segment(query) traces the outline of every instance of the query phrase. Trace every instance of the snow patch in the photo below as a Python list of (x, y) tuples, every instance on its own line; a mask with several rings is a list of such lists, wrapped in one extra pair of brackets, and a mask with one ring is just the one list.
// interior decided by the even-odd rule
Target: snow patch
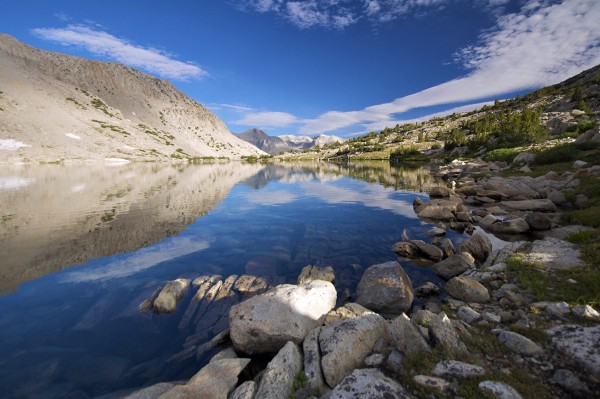
[(12, 151), (16, 150), (20, 148), (29, 147), (31, 147), (31, 145), (26, 144), (20, 141), (19, 141), (12, 139), (0, 139), (0, 150), (5, 150)]
[(65, 136), (66, 136), (73, 139), (80, 140), (81, 140), (81, 137), (73, 133), (66, 133)]
[(110, 165), (118, 165), (130, 163), (131, 161), (125, 159), (119, 158), (104, 158), (105, 161)]
[(71, 192), (74, 193), (81, 192), (86, 188), (86, 184), (82, 183), (80, 184), (78, 184), (71, 187)]
[(123, 148), (129, 150), (136, 150), (136, 148), (126, 145), (124, 145)]
[(7, 190), (16, 189), (27, 186), (32, 183), (34, 179), (19, 177), (21, 176), (0, 176), (0, 190)]

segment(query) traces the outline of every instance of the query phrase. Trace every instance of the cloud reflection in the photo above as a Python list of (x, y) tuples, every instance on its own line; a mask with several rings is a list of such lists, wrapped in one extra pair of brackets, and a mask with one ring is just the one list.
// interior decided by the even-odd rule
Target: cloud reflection
[(260, 191), (254, 191), (244, 194), (245, 199), (251, 204), (260, 205), (281, 205), (289, 203), (294, 201), (299, 197), (293, 193), (286, 190), (262, 190)]
[(171, 260), (181, 256), (204, 250), (210, 247), (210, 241), (199, 239), (195, 237), (179, 237), (174, 239), (166, 240), (161, 243), (145, 248), (139, 250), (124, 259), (118, 259), (113, 262), (109, 261), (106, 265), (95, 267), (87, 267), (82, 270), (68, 272), (62, 282), (76, 283), (98, 281), (103, 281), (116, 278), (127, 277), (157, 265), (162, 262)]

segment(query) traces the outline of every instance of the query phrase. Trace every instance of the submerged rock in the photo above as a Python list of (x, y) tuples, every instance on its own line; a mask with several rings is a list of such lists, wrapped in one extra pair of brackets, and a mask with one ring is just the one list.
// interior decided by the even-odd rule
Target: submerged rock
[(183, 296), (189, 287), (190, 283), (190, 279), (178, 279), (173, 281), (168, 282), (157, 297), (153, 304), (155, 312), (160, 313), (170, 313), (175, 311), (177, 303)]
[(321, 280), (330, 282), (334, 284), (335, 278), (334, 269), (330, 266), (323, 268), (316, 266), (307, 265), (303, 268), (298, 278), (298, 284), (301, 284), (305, 282), (316, 280)]
[(317, 280), (299, 285), (280, 285), (263, 294), (255, 296), (231, 308), (229, 315), (232, 342), (237, 350), (248, 354), (278, 352), (289, 340), (300, 344), (308, 332), (320, 325), (329, 311), (335, 306), (337, 294), (334, 285), (325, 281)]
[(393, 261), (385, 263), (371, 266), (364, 273), (357, 287), (357, 302), (367, 308), (384, 315), (398, 315), (410, 309), (414, 296), (411, 280), (398, 262)]

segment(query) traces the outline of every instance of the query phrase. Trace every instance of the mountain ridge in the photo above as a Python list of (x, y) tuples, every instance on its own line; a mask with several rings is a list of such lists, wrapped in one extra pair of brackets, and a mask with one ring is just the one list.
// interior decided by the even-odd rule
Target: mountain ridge
[(169, 82), (118, 63), (99, 61), (36, 49), (6, 34), (0, 34), (0, 116), (0, 162), (87, 160), (91, 159), (118, 158), (133, 160), (191, 159), (198, 157), (220, 157), (239, 158), (246, 155), (265, 155), (262, 151), (237, 138), (216, 115), (194, 100), (188, 97)]

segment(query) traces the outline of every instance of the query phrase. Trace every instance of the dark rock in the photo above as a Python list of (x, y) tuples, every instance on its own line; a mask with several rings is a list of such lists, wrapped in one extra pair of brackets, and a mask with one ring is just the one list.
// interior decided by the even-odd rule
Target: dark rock
[(487, 236), (481, 233), (477, 233), (472, 236), (468, 239), (459, 245), (458, 252), (467, 252), (471, 254), (473, 258), (481, 263), (485, 262), (492, 250), (492, 246), (491, 242)]
[(452, 255), (442, 261), (437, 263), (432, 266), (432, 270), (439, 276), (447, 280), (451, 278), (461, 274), (469, 269), (474, 267), (475, 260), (471, 254), (467, 252), (460, 252), (460, 253)]
[(401, 241), (403, 242), (398, 242), (393, 246), (393, 250), (397, 256), (404, 258), (413, 258), (418, 257), (419, 251), (417, 246), (411, 242)]
[(421, 240), (410, 240), (418, 249), (421, 254), (425, 257), (432, 260), (437, 261), (441, 260), (443, 257), (443, 253), (441, 249), (431, 244), (426, 243)]
[(430, 198), (449, 198), (450, 196), (450, 191), (445, 187), (441, 187), (440, 186), (432, 188), (429, 194)]
[(398, 315), (410, 309), (414, 296), (411, 280), (398, 262), (393, 261), (369, 267), (362, 276), (357, 288), (357, 302), (369, 309), (385, 315)]
[(551, 229), (552, 223), (550, 219), (544, 215), (540, 213), (536, 212), (532, 212), (525, 216), (525, 220), (531, 229), (534, 230), (542, 231)]

